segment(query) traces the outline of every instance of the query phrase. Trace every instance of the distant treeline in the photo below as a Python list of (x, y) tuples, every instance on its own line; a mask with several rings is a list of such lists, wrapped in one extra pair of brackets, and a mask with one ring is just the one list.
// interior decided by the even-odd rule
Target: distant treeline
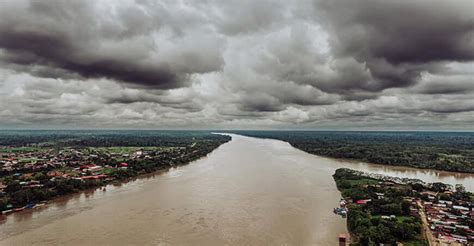
[(277, 139), (289, 142), (293, 146), (306, 152), (327, 157), (351, 159), (380, 164), (406, 166), (420, 168), (462, 172), (474, 172), (474, 133), (466, 132), (364, 132), (342, 131), (233, 131), (235, 133), (253, 137)]
[(121, 131), (101, 130), (93, 130), (89, 131), (83, 130), (61, 130), (57, 131), (49, 130), (16, 130), (14, 131), (0, 131), (0, 147), (5, 146), (13, 147), (30, 146), (43, 146), (72, 147), (89, 147), (136, 146), (144, 147), (149, 146), (159, 146), (176, 147), (185, 146), (198, 140), (218, 140), (226, 137), (219, 135), (214, 135), (207, 131), (154, 131), (126, 130)]

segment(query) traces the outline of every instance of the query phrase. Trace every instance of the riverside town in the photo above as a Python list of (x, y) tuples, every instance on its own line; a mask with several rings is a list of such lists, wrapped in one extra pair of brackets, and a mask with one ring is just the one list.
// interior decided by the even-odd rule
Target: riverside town
[[(385, 243), (389, 243), (393, 245), (397, 243), (404, 243), (404, 245), (423, 245), (426, 241), (431, 245), (472, 245), (474, 241), (474, 213), (473, 208), (474, 194), (466, 191), (462, 185), (453, 186), (440, 183), (427, 183), (414, 179), (406, 179), (366, 173), (349, 169), (342, 168), (337, 170), (333, 177), (343, 197), (339, 208), (335, 208), (334, 212), (344, 217), (347, 213), (347, 223), (351, 236), (352, 242), (367, 245)], [(340, 239), (345, 241), (345, 236)]]
[[(44, 143), (22, 143), (19, 138), (13, 138), (7, 141), (10, 145), (0, 146), (0, 210), (3, 215), (28, 209), (45, 206), (46, 201), (58, 196), (82, 190), (104, 186), (112, 182), (118, 182), (138, 175), (185, 164), (205, 156), (221, 144), (229, 140), (226, 136), (206, 134), (197, 132), (190, 134), (161, 134), (158, 142), (146, 134), (134, 136), (122, 136), (118, 138), (114, 135), (94, 135), (86, 140), (72, 136), (60, 136), (61, 141), (51, 141)], [(49, 141), (55, 137), (49, 136)]]

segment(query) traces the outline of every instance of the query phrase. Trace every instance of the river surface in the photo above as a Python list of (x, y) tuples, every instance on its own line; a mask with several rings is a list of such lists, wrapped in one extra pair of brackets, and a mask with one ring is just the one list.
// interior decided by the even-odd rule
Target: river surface
[(474, 179), (473, 175), (384, 166), (330, 159), (308, 154), (292, 147), (286, 142), (233, 135), (232, 141), (221, 146), (206, 157), (168, 172), (149, 176), (117, 186), (109, 185), (106, 191), (99, 190), (86, 192), (55, 200), (45, 208), (13, 214), (0, 221), (0, 245), (212, 245), (337, 245), (337, 234), (346, 231), (345, 220), (333, 214), (332, 209), (338, 205), (340, 197), (331, 176), (336, 168), (344, 167), (401, 177), (418, 178), (428, 182), (462, 183), (470, 190), (474, 190)]

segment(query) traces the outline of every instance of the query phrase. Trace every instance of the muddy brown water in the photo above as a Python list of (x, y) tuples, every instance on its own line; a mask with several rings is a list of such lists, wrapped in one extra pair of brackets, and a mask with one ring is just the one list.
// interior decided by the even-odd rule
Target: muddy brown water
[(332, 209), (338, 205), (340, 195), (331, 176), (336, 168), (343, 167), (401, 177), (418, 178), (428, 182), (462, 183), (470, 190), (474, 190), (474, 175), (460, 174), (400, 167), (393, 167), (330, 159), (308, 154), (292, 147), (286, 142), (232, 135), (233, 140), (221, 146), (206, 157), (182, 167), (176, 168), (164, 173), (138, 179), (118, 186), (108, 185), (106, 191), (99, 190), (86, 192), (59, 199), (42, 209), (17, 213), (0, 220), (0, 245), (228, 245), (337, 245), (337, 234), (346, 231), (345, 220), (333, 214)]

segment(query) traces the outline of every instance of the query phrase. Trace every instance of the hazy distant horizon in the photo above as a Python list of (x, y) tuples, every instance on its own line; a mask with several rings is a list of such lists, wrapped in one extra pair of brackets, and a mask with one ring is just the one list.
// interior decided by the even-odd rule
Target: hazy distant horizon
[(293, 129), (284, 129), (280, 128), (270, 129), (217, 129), (205, 128), (197, 129), (199, 128), (191, 129), (193, 128), (171, 129), (149, 129), (117, 128), (0, 128), (0, 132), (3, 131), (204, 131), (209, 132), (224, 133), (228, 132), (230, 133), (248, 131), (267, 131), (286, 132), (284, 131), (293, 132), (434, 132), (438, 132), (469, 133), (474, 133), (474, 130), (468, 130), (436, 129), (431, 130), (409, 129), (342, 129), (299, 129), (301, 128)]

